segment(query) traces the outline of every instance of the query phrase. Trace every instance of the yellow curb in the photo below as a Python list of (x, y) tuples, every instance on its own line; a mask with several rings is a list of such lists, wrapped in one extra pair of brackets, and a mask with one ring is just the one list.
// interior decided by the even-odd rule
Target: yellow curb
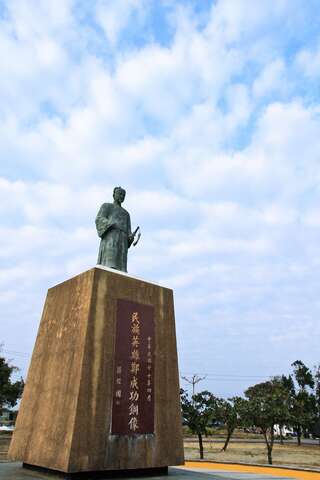
[(185, 462), (185, 467), (190, 468), (194, 468), (215, 470), (219, 470), (250, 473), (261, 474), (265, 474), (277, 476), (290, 477), (298, 479), (307, 480), (320, 480), (320, 472), (313, 472), (301, 471), (290, 469), (285, 468), (285, 469), (274, 467), (264, 467), (244, 465), (230, 464), (219, 463), (199, 462), (191, 462), (187, 461), (189, 462)]

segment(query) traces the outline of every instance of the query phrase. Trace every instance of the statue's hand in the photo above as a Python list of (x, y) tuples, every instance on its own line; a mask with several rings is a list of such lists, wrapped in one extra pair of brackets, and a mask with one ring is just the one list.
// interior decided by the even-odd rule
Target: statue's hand
[(114, 223), (110, 225), (109, 225), (107, 229), (108, 230), (110, 230), (116, 227), (116, 224)]
[(134, 240), (134, 234), (130, 234), (129, 236), (128, 234), (128, 248), (129, 246), (129, 249), (132, 244)]
[[(135, 230), (134, 232), (129, 235), (128, 236), (128, 242), (129, 248), (133, 243), (133, 246), (136, 246), (141, 236), (140, 227), (138, 226)], [(138, 236), (136, 240), (135, 239), (137, 232), (138, 234)]]

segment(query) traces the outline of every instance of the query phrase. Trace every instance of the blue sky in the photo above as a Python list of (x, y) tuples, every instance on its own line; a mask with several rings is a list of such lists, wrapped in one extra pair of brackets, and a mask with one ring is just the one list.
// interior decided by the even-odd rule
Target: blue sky
[(220, 0), (214, 1), (134, 0), (97, 0), (90, 2), (71, 0), (0, 0), (0, 266), (1, 340), (8, 355), (25, 372), (31, 354), (47, 288), (95, 265), (99, 243), (94, 224), (95, 215), (102, 202), (111, 200), (113, 186), (121, 184), (127, 191), (126, 208), (130, 211), (133, 225), (141, 225), (143, 236), (138, 247), (129, 254), (129, 273), (174, 288), (180, 368), (183, 375), (208, 374), (201, 387), (226, 396), (241, 393), (248, 385), (288, 371), (291, 363), (300, 358), (311, 367), (319, 362), (320, 218), (320, 102), (319, 97), (320, 45), (318, 4), (312, 0)]

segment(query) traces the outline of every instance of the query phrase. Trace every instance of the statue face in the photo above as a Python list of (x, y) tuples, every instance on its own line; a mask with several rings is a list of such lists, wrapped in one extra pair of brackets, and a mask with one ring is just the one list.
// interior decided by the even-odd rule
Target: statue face
[(114, 193), (113, 196), (115, 201), (121, 204), (124, 201), (126, 193), (124, 189), (117, 188)]

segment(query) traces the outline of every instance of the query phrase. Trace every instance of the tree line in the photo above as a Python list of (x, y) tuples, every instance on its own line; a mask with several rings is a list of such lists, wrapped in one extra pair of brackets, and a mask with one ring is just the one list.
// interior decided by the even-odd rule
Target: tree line
[[(8, 409), (12, 408), (16, 405), (18, 400), (21, 396), (23, 391), (24, 386), (24, 382), (22, 378), (18, 380), (14, 381), (12, 377), (19, 369), (13, 365), (0, 354), (0, 415), (2, 415), (4, 409)], [(0, 349), (1, 351), (1, 344)]]
[[(181, 389), (181, 402), (183, 422), (193, 434), (198, 435), (200, 458), (204, 459), (203, 435), (207, 436), (211, 425), (217, 422), (221, 422), (227, 430), (226, 439), (221, 451), (226, 451), (230, 440), (236, 428), (255, 428), (261, 432), (265, 441), (269, 465), (272, 464), (272, 453), (275, 437), (275, 426), (279, 429), (281, 442), (283, 442), (282, 432), (285, 427), (290, 427), (296, 433), (298, 445), (301, 445), (302, 435), (308, 435), (316, 432), (320, 438), (320, 364), (311, 371), (300, 359), (291, 364), (293, 369), (292, 374), (276, 376), (265, 382), (259, 383), (246, 389), (243, 397), (237, 396), (227, 399), (219, 398), (207, 390), (190, 396), (187, 391)], [(22, 394), (24, 385), (23, 379), (13, 380), (13, 375), (18, 369), (9, 363), (0, 353), (0, 416), (5, 408), (13, 408)]]
[(283, 437), (282, 433), (285, 427), (290, 428), (296, 433), (298, 445), (301, 445), (301, 435), (320, 434), (320, 365), (311, 370), (299, 359), (292, 364), (292, 374), (276, 376), (267, 381), (254, 385), (245, 390), (243, 397), (237, 396), (227, 399), (219, 398), (207, 390), (190, 396), (187, 391), (180, 389), (183, 422), (193, 434), (198, 435), (200, 458), (204, 459), (203, 444), (203, 435), (208, 436), (209, 427), (218, 422), (223, 423), (227, 431), (227, 436), (221, 451), (225, 451), (236, 428), (254, 428), (262, 433), (266, 446), (268, 463), (272, 465), (272, 453), (275, 437), (275, 428), (279, 430), (281, 443), (283, 443)]

